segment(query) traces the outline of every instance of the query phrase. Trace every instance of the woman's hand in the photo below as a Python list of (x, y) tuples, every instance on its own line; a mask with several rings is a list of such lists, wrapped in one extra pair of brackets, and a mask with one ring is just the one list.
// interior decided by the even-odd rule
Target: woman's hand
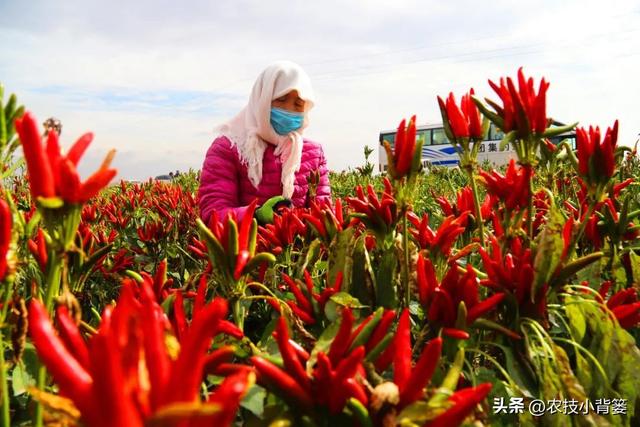
[(256, 210), (254, 215), (255, 217), (261, 225), (269, 224), (273, 222), (274, 214), (279, 213), (280, 209), (291, 207), (292, 205), (292, 201), (282, 196), (276, 196), (267, 200), (261, 207)]

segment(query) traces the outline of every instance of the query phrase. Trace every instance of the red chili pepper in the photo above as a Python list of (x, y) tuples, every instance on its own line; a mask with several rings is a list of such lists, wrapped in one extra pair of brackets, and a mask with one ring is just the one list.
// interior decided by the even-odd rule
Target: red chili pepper
[(504, 299), (505, 295), (504, 293), (497, 293), (472, 306), (468, 309), (467, 318), (466, 317), (467, 324), (471, 324), (478, 318), (494, 308)]
[(399, 407), (403, 408), (412, 403), (420, 399), (424, 393), (423, 389), (429, 383), (434, 372), (438, 364), (441, 353), (442, 345), (442, 339), (439, 337), (430, 341), (424, 347), (421, 355), (411, 373), (404, 387), (400, 392), (400, 402)]
[(287, 305), (290, 307), (294, 314), (300, 318), (304, 323), (309, 324), (315, 324), (316, 321), (314, 317), (305, 311), (303, 310), (294, 303), (291, 301), (287, 301)]
[(380, 202), (374, 189), (372, 185), (368, 183), (367, 188), (368, 200), (371, 205), (373, 206), (374, 210), (379, 211), (381, 206)]
[(75, 323), (69, 316), (67, 308), (64, 306), (59, 306), (56, 311), (59, 328), (60, 336), (67, 348), (81, 365), (86, 369), (90, 368), (89, 352), (85, 342), (80, 333)]
[(253, 215), (256, 208), (257, 203), (257, 199), (254, 199), (252, 203), (250, 203), (244, 215), (240, 224), (239, 235), (239, 253), (242, 253), (244, 251), (250, 252), (249, 243), (250, 233), (254, 223)]
[(5, 200), (0, 198), (0, 281), (5, 277), (7, 270), (7, 255), (11, 241), (12, 219), (11, 211)]
[(424, 424), (423, 427), (448, 427), (460, 425), (479, 403), (485, 399), (492, 387), (491, 383), (486, 383), (475, 387), (467, 388), (456, 392), (448, 399), (455, 404), (444, 412), (434, 419)]
[(165, 258), (158, 264), (153, 280), (153, 286), (156, 297), (158, 301), (162, 301), (162, 293), (167, 281), (167, 259)]
[(319, 237), (326, 238), (327, 236), (327, 232), (325, 227), (321, 220), (308, 214), (302, 214), (301, 216), (314, 228)]
[(167, 389), (172, 363), (167, 352), (167, 348), (165, 344), (165, 332), (162, 320), (165, 316), (163, 310), (157, 303), (151, 287), (145, 283), (141, 287), (141, 302), (140, 323), (143, 334), (143, 339), (147, 368), (149, 372), (149, 379), (152, 389), (151, 398), (151, 405), (153, 409), (158, 409), (163, 402)]
[(414, 114), (411, 118), (408, 124), (408, 127), (404, 136), (405, 140), (401, 153), (395, 168), (397, 174), (402, 177), (407, 175), (410, 171), (412, 164), (416, 143), (416, 117)]
[(278, 320), (275, 337), (278, 344), (285, 368), (305, 389), (310, 389), (311, 383), (303, 365), (298, 357), (296, 352), (289, 342), (289, 335), (286, 323), (284, 317), (281, 316)]
[(430, 297), (437, 286), (437, 280), (435, 274), (435, 270), (432, 263), (429, 259), (425, 259), (421, 251), (418, 256), (417, 267), (417, 284), (420, 304), (427, 307)]
[(249, 251), (245, 249), (241, 249), (237, 255), (235, 267), (233, 276), (235, 280), (239, 280), (243, 273), (244, 268), (251, 257)]
[(242, 330), (232, 322), (226, 320), (222, 320), (216, 323), (216, 334), (220, 333), (228, 335), (236, 339), (242, 339), (244, 335)]
[(231, 345), (227, 345), (215, 350), (208, 355), (205, 360), (204, 367), (204, 372), (209, 375), (217, 375), (217, 370), (223, 363), (227, 363), (231, 361), (235, 353), (235, 347)]
[(626, 329), (630, 329), (640, 324), (640, 302), (636, 302), (636, 303), (619, 306), (612, 309), (612, 311), (615, 316), (620, 324), (620, 326)]
[(375, 360), (374, 365), (378, 372), (382, 372), (386, 370), (393, 361), (395, 357), (396, 349), (393, 344), (388, 346), (380, 356)]
[(93, 134), (89, 132), (81, 136), (72, 146), (67, 153), (66, 158), (76, 167), (79, 161), (89, 146), (93, 139)]
[(372, 313), (363, 320), (356, 328), (351, 335), (350, 341), (349, 344), (349, 348), (351, 347), (355, 339), (367, 325), (373, 319), (375, 314), (373, 313)]
[(295, 351), (298, 357), (303, 364), (307, 364), (306, 363), (310, 357), (310, 354), (299, 344), (292, 339), (289, 339), (289, 343), (291, 346)]
[(355, 378), (349, 378), (344, 382), (343, 386), (345, 390), (344, 394), (350, 397), (352, 396), (366, 406), (368, 405), (369, 400), (365, 391), (362, 385), (356, 382)]
[(291, 291), (296, 299), (298, 306), (308, 314), (311, 315), (313, 314), (313, 308), (311, 303), (308, 299), (302, 292), (295, 281), (287, 275), (283, 273), (283, 278), (289, 287)]
[(360, 367), (365, 355), (365, 350), (363, 346), (359, 346), (337, 364), (334, 375), (338, 378), (349, 378), (354, 376)]
[[(398, 126), (396, 135), (395, 140), (393, 156), (393, 162), (395, 167), (399, 164), (401, 155), (404, 150), (404, 147), (406, 143), (406, 119), (403, 119)], [(397, 174), (401, 176), (403, 175)]]
[(350, 308), (347, 307), (342, 310), (342, 318), (339, 330), (336, 335), (331, 344), (328, 355), (333, 365), (337, 365), (344, 355), (349, 346), (354, 318)]
[(307, 269), (305, 269), (303, 274), (304, 276), (305, 282), (309, 295), (313, 295), (314, 293), (314, 287), (313, 280), (310, 274)]
[(83, 202), (83, 203), (97, 195), (102, 189), (108, 185), (117, 174), (117, 170), (109, 168), (115, 154), (115, 150), (111, 150), (107, 155), (99, 169), (90, 176), (82, 185), (80, 191), (80, 198), (79, 202)]
[(482, 120), (478, 109), (474, 102), (473, 103), (472, 97), (475, 93), (472, 87), (469, 92), (462, 97), (461, 103), (461, 107), (464, 114), (469, 124), (469, 133), (470, 137), (477, 139), (481, 139), (483, 136)]
[(395, 352), (393, 361), (394, 365), (393, 371), (394, 375), (394, 383), (398, 386), (400, 393), (402, 393), (410, 377), (411, 373), (412, 354), (411, 345), (410, 320), (408, 309), (404, 309), (400, 317), (396, 337), (394, 341)]
[[(113, 335), (111, 327), (103, 316), (100, 332), (92, 337), (91, 344), (91, 371), (94, 384), (94, 388), (97, 392), (92, 397), (97, 398), (103, 412), (109, 414), (108, 424), (103, 416), (103, 421), (96, 422), (97, 413), (93, 412), (87, 417), (87, 424), (93, 425), (104, 426), (111, 423), (136, 427), (143, 427), (142, 417), (133, 402), (127, 395), (127, 389), (126, 380), (128, 372), (122, 362), (125, 357), (120, 351), (116, 351), (118, 337)], [(118, 331), (117, 326), (113, 324), (113, 330)]]
[(343, 216), (342, 202), (340, 198), (336, 198), (335, 205), (335, 216), (338, 222), (338, 224), (343, 224), (344, 221)]
[(53, 197), (55, 194), (55, 182), (51, 166), (49, 163), (42, 145), (41, 138), (36, 119), (30, 112), (26, 112), (23, 116), (15, 121), (15, 126), (21, 142), (23, 149), (29, 177), (31, 195), (34, 200), (38, 197)]
[(467, 118), (463, 112), (456, 103), (454, 94), (451, 91), (445, 102), (438, 95), (438, 101), (443, 118), (446, 118), (448, 126), (453, 134), (454, 138), (467, 138), (470, 136), (469, 125)]
[(633, 303), (637, 301), (637, 292), (635, 288), (629, 288), (620, 291), (612, 295), (607, 301), (607, 306), (612, 309), (621, 305), (626, 304)]
[(200, 278), (195, 300), (194, 301), (193, 315), (194, 317), (202, 310), (205, 305), (206, 300), (206, 296), (208, 281), (208, 275), (205, 271)]
[(389, 327), (394, 319), (396, 314), (394, 310), (388, 310), (383, 313), (382, 318), (374, 331), (372, 335), (366, 344), (366, 352), (369, 353), (375, 346), (379, 344), (389, 331)]
[(219, 323), (227, 315), (227, 301), (216, 297), (212, 302), (207, 305), (192, 322), (181, 344), (181, 350), (177, 360), (175, 361), (169, 382), (167, 401), (190, 401), (196, 399), (198, 394), (198, 386), (201, 380), (202, 367), (204, 363), (203, 355), (217, 331)]
[(317, 356), (317, 362), (313, 372), (315, 389), (319, 392), (316, 396), (316, 402), (321, 405), (328, 405), (330, 402), (330, 397), (334, 391), (332, 388), (333, 379), (331, 363), (329, 359), (325, 353), (321, 352)]
[(53, 329), (50, 319), (43, 304), (36, 299), (32, 299), (29, 308), (29, 331), (39, 357), (52, 375), (63, 393), (71, 398), (81, 410), (86, 408), (92, 398), (92, 391), (93, 381), (90, 375), (64, 345)]
[[(435, 289), (429, 309), (427, 313), (428, 319), (435, 322), (436, 321), (446, 325), (454, 325), (456, 318), (456, 308), (448, 291), (444, 289), (440, 286)], [(455, 274), (457, 278), (457, 272)]]
[(449, 337), (460, 340), (465, 340), (469, 339), (469, 335), (466, 331), (454, 328), (443, 328), (443, 331), (442, 329), (443, 334)]
[(254, 356), (249, 359), (256, 368), (259, 382), (264, 384), (273, 386), (283, 393), (284, 397), (292, 403), (305, 409), (309, 409), (313, 407), (313, 400), (308, 392), (291, 376), (282, 370), (266, 360), (258, 356)]
[(254, 374), (250, 371), (244, 370), (228, 376), (216, 390), (209, 400), (209, 403), (217, 403), (223, 410), (219, 413), (214, 414), (212, 417), (204, 419), (202, 424), (198, 424), (197, 427), (212, 426), (230, 426), (234, 421), (241, 402), (253, 383)]
[(183, 291), (179, 290), (175, 293), (175, 297), (173, 307), (174, 311), (173, 312), (174, 327), (176, 336), (178, 339), (178, 341), (182, 341), (188, 328), (187, 327), (187, 322), (184, 307), (182, 292)]

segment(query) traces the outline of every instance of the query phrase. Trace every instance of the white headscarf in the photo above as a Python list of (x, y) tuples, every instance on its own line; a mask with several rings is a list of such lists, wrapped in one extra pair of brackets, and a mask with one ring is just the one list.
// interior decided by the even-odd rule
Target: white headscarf
[[(295, 174), (299, 170), (300, 166), (303, 142), (301, 134), (308, 124), (306, 113), (314, 106), (314, 96), (309, 77), (299, 65), (289, 61), (279, 61), (268, 66), (258, 77), (253, 87), (248, 103), (233, 119), (219, 127), (220, 133), (230, 139), (237, 147), (240, 154), (242, 163), (247, 165), (249, 178), (253, 186), (257, 188), (262, 178), (262, 165), (264, 152), (268, 143), (276, 146), (275, 155), (279, 156), (282, 162), (282, 171), (281, 180), (283, 187), (283, 196), (289, 198), (293, 195)], [(302, 127), (286, 135), (278, 135), (270, 124), (270, 113), (272, 101), (286, 94), (295, 89), (301, 99), (305, 100), (305, 118)]]

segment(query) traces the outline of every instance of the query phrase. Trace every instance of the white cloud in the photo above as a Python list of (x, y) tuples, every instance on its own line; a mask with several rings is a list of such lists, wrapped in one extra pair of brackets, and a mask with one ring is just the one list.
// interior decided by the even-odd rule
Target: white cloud
[(480, 6), (478, 2), (370, 1), (199, 1), (184, 3), (148, 0), (137, 2), (36, 1), (23, 13), (24, 3), (13, 0), (0, 3), (0, 80), (40, 117), (55, 115), (63, 119), (66, 142), (90, 128), (97, 137), (83, 170), (90, 172), (110, 146), (119, 149), (115, 162), (125, 177), (139, 179), (177, 169), (199, 168), (205, 151), (211, 141), (213, 126), (230, 117), (243, 105), (256, 75), (272, 60), (287, 58), (303, 64), (312, 78), (319, 100), (313, 112), (308, 136), (324, 144), (330, 167), (338, 169), (360, 165), (364, 144), (377, 148), (378, 131), (396, 126), (401, 119), (415, 113), (421, 123), (440, 120), (435, 97), (452, 91), (458, 96), (472, 86), (481, 96), (493, 96), (486, 80), (514, 74), (521, 64), (528, 75), (550, 79), (549, 113), (560, 120), (608, 126), (617, 118), (621, 120), (621, 142), (633, 144), (640, 129), (640, 86), (636, 84), (640, 55), (640, 39), (636, 23), (640, 10), (633, 1), (605, 2), (500, 1)]

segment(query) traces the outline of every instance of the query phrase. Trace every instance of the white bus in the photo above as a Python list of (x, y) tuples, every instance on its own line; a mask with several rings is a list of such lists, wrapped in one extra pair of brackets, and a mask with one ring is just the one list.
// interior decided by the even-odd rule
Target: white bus
[[(423, 138), (422, 155), (423, 166), (435, 166), (456, 167), (459, 163), (459, 157), (454, 147), (447, 138), (442, 124), (417, 126), (416, 138)], [(487, 138), (479, 148), (478, 157), (478, 163), (482, 164), (487, 161), (497, 166), (507, 164), (511, 158), (516, 159), (516, 153), (512, 144), (508, 144), (504, 151), (500, 151), (500, 144), (505, 134), (491, 123)], [(385, 139), (394, 147), (396, 131), (395, 130), (381, 131), (379, 139), (379, 172), (386, 172), (388, 163), (386, 152), (382, 144)], [(555, 145), (568, 138), (570, 145), (575, 149), (575, 132), (569, 132), (550, 139)], [(560, 122), (553, 122), (557, 126), (562, 126)]]

